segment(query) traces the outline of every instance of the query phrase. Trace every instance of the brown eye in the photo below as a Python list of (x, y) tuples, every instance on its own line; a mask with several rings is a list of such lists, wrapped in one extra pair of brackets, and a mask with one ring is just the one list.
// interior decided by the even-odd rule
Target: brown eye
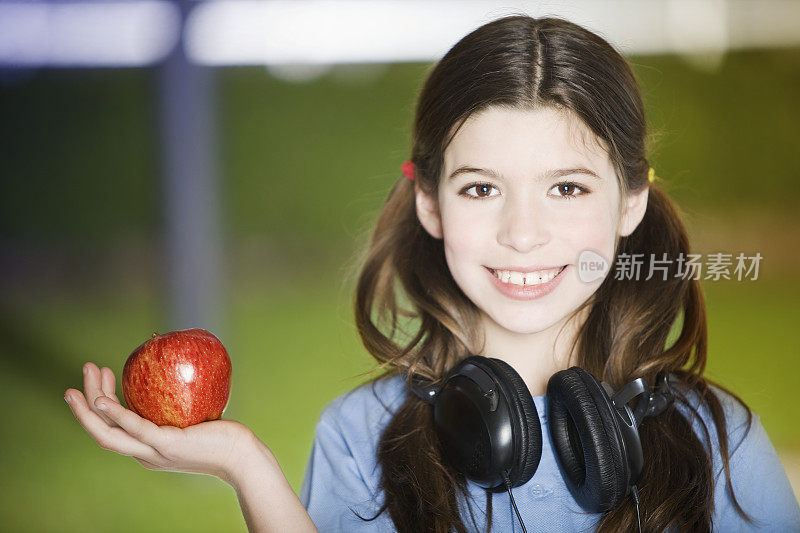
[(491, 190), (491, 186), (487, 184), (478, 184), (480, 185), (476, 185), (476, 191), (479, 197), (486, 197), (490, 195)]
[(563, 185), (559, 185), (559, 193), (565, 196), (571, 196), (575, 189), (575, 186), (571, 184), (561, 184)]
[(554, 191), (555, 196), (567, 199), (572, 199), (590, 192), (583, 187), (573, 182), (561, 182), (552, 187), (551, 192)]
[[(493, 190), (497, 191), (497, 189), (488, 183), (476, 183), (466, 187), (461, 191), (460, 195), (472, 199), (480, 199), (492, 197), (497, 195), (498, 193), (492, 194)], [(469, 191), (475, 190), (474, 194)]]

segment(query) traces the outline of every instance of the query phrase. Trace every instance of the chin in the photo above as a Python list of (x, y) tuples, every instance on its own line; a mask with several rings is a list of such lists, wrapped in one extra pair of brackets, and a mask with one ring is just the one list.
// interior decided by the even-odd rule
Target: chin
[(561, 313), (554, 313), (552, 307), (542, 307), (544, 309), (526, 312), (513, 312), (513, 310), (507, 309), (498, 313), (487, 313), (488, 318), (492, 320), (503, 329), (522, 335), (534, 334), (546, 330), (564, 318)]

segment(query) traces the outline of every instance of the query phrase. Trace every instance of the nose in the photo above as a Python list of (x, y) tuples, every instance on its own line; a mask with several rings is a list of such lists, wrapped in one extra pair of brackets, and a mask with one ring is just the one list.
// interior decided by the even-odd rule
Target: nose
[(526, 253), (548, 242), (550, 238), (550, 227), (548, 217), (544, 209), (518, 196), (516, 199), (511, 199), (504, 204), (497, 239), (499, 244), (510, 247), (522, 254)]

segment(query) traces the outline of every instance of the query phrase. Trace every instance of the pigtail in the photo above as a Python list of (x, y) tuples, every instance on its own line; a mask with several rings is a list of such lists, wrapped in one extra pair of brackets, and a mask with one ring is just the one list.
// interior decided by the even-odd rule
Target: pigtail
[[(726, 422), (720, 402), (708, 385), (711, 381), (703, 378), (707, 354), (707, 331), (704, 298), (699, 280), (681, 274), (678, 258), (690, 254), (688, 235), (677, 209), (659, 185), (650, 185), (646, 214), (636, 230), (619, 241), (616, 258), (637, 256), (645, 259), (637, 279), (618, 279), (616, 264), (596, 293), (596, 300), (604, 303), (594, 306), (578, 336), (578, 351), (583, 357), (582, 367), (617, 387), (642, 375), (652, 384), (658, 371), (667, 370), (680, 379), (683, 391), (694, 390), (708, 407), (718, 429), (718, 440), (728, 484), (730, 479)], [(668, 411), (642, 425), (640, 429), (645, 464), (638, 491), (646, 516), (642, 517), (642, 531), (663, 531), (676, 525), (679, 531), (710, 531), (714, 494), (714, 479), (712, 467), (703, 445), (686, 419), (674, 405)], [(619, 531), (636, 520), (635, 506), (629, 498), (620, 507), (605, 514), (598, 523), (597, 532)], [(648, 280), (651, 258), (665, 261), (654, 266), (667, 266), (667, 274), (657, 273)], [(679, 394), (676, 400), (699, 416), (686, 394)], [(677, 339), (666, 348), (671, 327), (680, 321)], [(708, 429), (703, 422), (703, 435), (706, 447), (712, 449)], [(747, 521), (751, 520), (732, 494), (734, 505)], [(599, 338), (609, 340), (602, 348), (593, 341)], [(743, 401), (732, 392), (714, 383), (744, 405)], [(748, 427), (752, 416), (748, 408)]]
[[(455, 295), (459, 290), (450, 276), (443, 258), (441, 243), (422, 231), (416, 218), (411, 182), (404, 179), (395, 185), (376, 224), (357, 284), (355, 302), (357, 328), (366, 349), (380, 362), (379, 368), (387, 369), (389, 374), (403, 374), (408, 381), (414, 373), (434, 379), (443, 375), (449, 367), (468, 355), (469, 351), (459, 338), (469, 338), (459, 326), (463, 319), (477, 324), (477, 315), (472, 305), (453, 306), (459, 299)], [(385, 495), (384, 510), (390, 514), (399, 532), (431, 531), (449, 533), (451, 527), (460, 532), (467, 531), (461, 519), (458, 502), (468, 496), (465, 478), (443, 462), (434, 429), (431, 406), (410, 393), (381, 434), (377, 457), (382, 470), (379, 488)], [(404, 308), (397, 302), (393, 283), (398, 277), (412, 308)], [(409, 336), (404, 319), (421, 318), (421, 326), (416, 335)], [(405, 344), (397, 342), (395, 337), (412, 337)]]

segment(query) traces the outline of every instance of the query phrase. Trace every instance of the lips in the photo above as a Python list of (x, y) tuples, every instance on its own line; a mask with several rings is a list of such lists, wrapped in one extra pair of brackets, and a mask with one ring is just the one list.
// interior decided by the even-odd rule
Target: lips
[(531, 300), (543, 297), (553, 291), (561, 282), (564, 278), (568, 265), (564, 265), (558, 270), (558, 274), (548, 281), (529, 285), (518, 285), (511, 283), (506, 283), (497, 278), (491, 268), (485, 267), (488, 276), (491, 283), (500, 293), (509, 298), (516, 300)]

